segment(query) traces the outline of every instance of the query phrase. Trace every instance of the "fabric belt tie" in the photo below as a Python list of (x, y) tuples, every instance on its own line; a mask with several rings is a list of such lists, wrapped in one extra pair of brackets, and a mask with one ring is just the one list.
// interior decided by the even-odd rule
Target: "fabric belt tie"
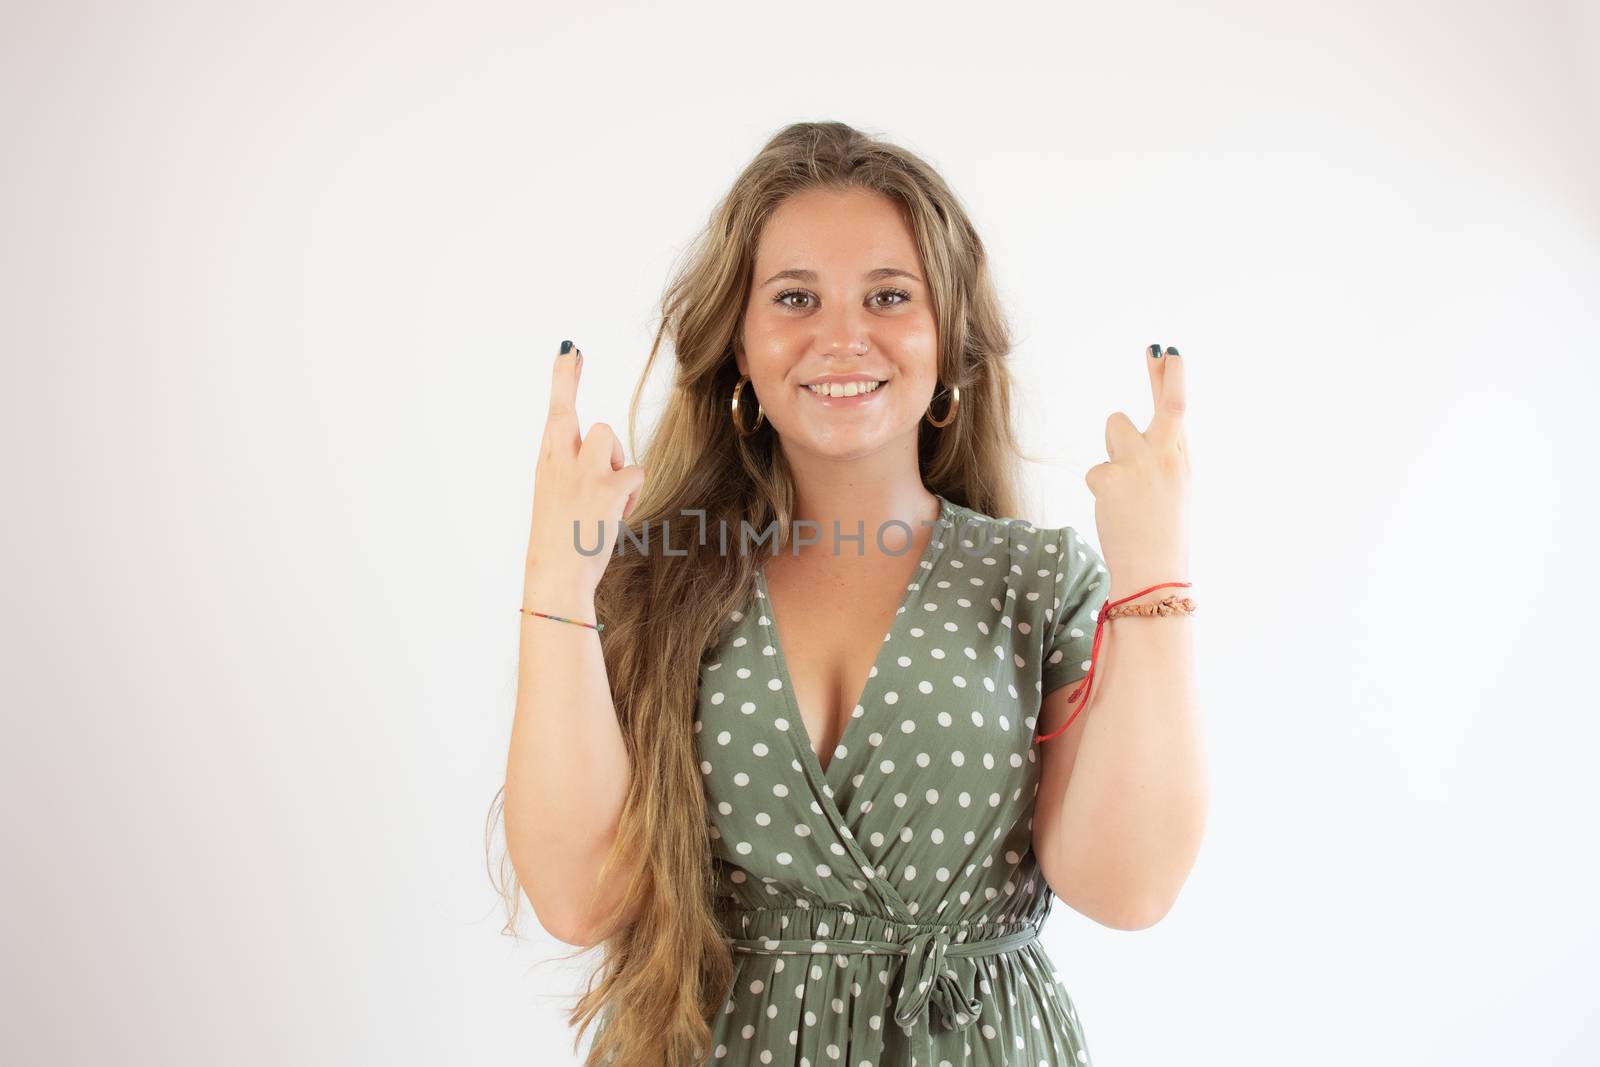
[(898, 942), (871, 940), (823, 940), (730, 939), (731, 951), (762, 955), (861, 954), (902, 955), (906, 958), (895, 995), (893, 1017), (899, 1025), (911, 1028), (919, 1067), (932, 1067), (931, 1023), (936, 1014), (943, 1030), (957, 1030), (967, 1027), (981, 1015), (982, 1001), (964, 996), (956, 972), (946, 965), (946, 958), (987, 956), (1013, 950), (1038, 940), (1038, 927), (1030, 927), (1000, 937), (955, 943), (944, 929), (921, 930)]

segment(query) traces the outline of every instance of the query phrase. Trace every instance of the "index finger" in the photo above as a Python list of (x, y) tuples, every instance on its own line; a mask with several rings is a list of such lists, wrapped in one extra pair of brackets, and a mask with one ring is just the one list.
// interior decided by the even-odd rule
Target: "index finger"
[(542, 453), (547, 456), (559, 447), (565, 455), (575, 455), (582, 443), (575, 406), (576, 393), (581, 366), (581, 351), (569, 341), (563, 341), (563, 354), (558, 354), (553, 365), (548, 409), (542, 444)]

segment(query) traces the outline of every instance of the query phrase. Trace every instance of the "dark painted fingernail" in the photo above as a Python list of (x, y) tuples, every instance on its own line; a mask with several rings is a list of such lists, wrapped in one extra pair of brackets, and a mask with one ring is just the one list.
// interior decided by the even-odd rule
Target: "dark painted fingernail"
[(1154, 358), (1160, 358), (1162, 354), (1161, 345), (1159, 344), (1151, 344), (1147, 350), (1149, 355)]
[(564, 355), (571, 351), (573, 347), (573, 342), (570, 340), (563, 340), (560, 347), (560, 353), (558, 354)]
[(1175, 348), (1169, 345), (1166, 349), (1166, 354), (1170, 356), (1176, 356), (1180, 355), (1179, 351)]

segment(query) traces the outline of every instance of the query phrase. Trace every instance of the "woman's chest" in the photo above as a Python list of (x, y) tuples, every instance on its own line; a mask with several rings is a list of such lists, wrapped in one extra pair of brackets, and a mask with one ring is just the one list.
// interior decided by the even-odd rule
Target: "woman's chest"
[(766, 632), (773, 635), (774, 652), (786, 669), (796, 711), (820, 765), (826, 769), (880, 661), (893, 651), (888, 647), (913, 574), (906, 565), (828, 571), (768, 566), (764, 573)]
[(986, 765), (985, 754), (1015, 767), (1012, 755), (1026, 755), (1040, 700), (1039, 672), (1041, 631), (1018, 608), (1034, 605), (987, 575), (950, 560), (945, 571), (923, 575), (920, 584), (859, 583), (842, 591), (825, 583), (759, 579), (702, 668), (698, 728), (707, 754), (760, 746), (764, 754), (784, 753), (841, 785), (868, 764), (879, 767), (903, 741), (913, 747), (902, 754), (924, 767), (928, 760), (971, 757)]
[[(876, 625), (846, 625), (837, 602), (826, 609), (791, 592), (792, 613), (757, 587), (703, 667), (695, 733), (713, 824), (732, 862), (752, 863), (745, 851), (775, 827), (799, 837), (822, 833), (833, 852), (809, 858), (832, 868), (852, 845), (824, 828), (837, 824), (864, 844), (865, 861), (884, 868), (913, 863), (913, 853), (943, 842), (973, 864), (1028, 817), (1039, 768), (1031, 740), (1038, 700), (1035, 678), (1024, 664), (1036, 660), (1028, 623), (1010, 617), (1011, 597), (935, 576), (898, 610), (887, 609)], [(805, 634), (809, 651), (786, 667), (778, 646), (797, 647)], [(809, 712), (825, 700), (831, 723)], [(811, 870), (791, 846), (795, 869)], [(787, 628), (780, 639), (773, 620), (780, 617)], [(806, 702), (807, 690), (823, 696)]]

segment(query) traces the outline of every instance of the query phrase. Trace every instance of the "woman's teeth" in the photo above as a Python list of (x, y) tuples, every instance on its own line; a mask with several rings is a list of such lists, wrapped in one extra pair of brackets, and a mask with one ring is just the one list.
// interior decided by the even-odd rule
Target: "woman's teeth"
[(835, 397), (847, 397), (859, 395), (873, 391), (883, 383), (879, 382), (851, 382), (847, 383), (832, 383), (805, 386), (817, 395)]

